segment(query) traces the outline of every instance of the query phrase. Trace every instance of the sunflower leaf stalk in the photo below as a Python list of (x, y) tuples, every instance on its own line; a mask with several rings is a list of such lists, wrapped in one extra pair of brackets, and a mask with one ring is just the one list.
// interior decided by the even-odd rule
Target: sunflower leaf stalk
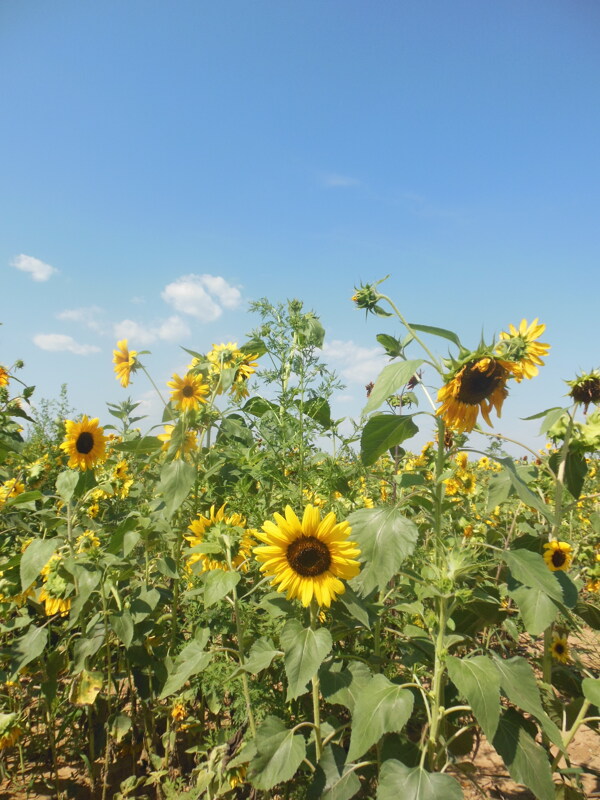
[[(319, 764), (323, 751), (323, 744), (321, 728), (320, 711), (320, 684), (317, 670), (311, 680), (312, 698), (313, 718), (315, 737), (316, 761)], [(319, 606), (314, 596), (310, 605), (310, 626), (313, 631), (317, 630), (318, 624)]]

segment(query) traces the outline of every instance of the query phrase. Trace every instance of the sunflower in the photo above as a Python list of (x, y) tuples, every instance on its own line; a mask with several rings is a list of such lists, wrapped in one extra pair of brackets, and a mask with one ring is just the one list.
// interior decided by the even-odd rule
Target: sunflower
[(512, 361), (512, 370), (514, 378), (519, 382), (524, 378), (531, 379), (539, 373), (538, 366), (544, 366), (542, 358), (547, 356), (551, 345), (534, 341), (542, 335), (546, 328), (545, 324), (538, 324), (537, 317), (529, 326), (526, 319), (522, 319), (518, 330), (510, 323), (508, 332), (500, 332), (500, 342), (497, 348), (498, 354)]
[(567, 637), (562, 637), (555, 634), (550, 648), (552, 657), (561, 663), (568, 663), (569, 659), (569, 646)]
[(337, 523), (335, 514), (331, 511), (321, 520), (320, 511), (310, 504), (305, 508), (301, 522), (288, 504), (285, 509), (284, 515), (274, 513), (275, 522), (266, 521), (257, 536), (264, 544), (254, 549), (261, 571), (274, 578), (270, 583), (277, 586), (279, 592), (286, 592), (288, 599), (298, 598), (306, 608), (314, 597), (319, 605), (329, 607), (339, 594), (346, 591), (341, 579), (349, 580), (359, 574), (360, 566), (357, 559), (361, 552), (356, 543), (348, 539), (351, 529), (347, 521)]
[(182, 379), (178, 374), (174, 374), (172, 380), (166, 384), (173, 389), (171, 396), (171, 400), (179, 410), (184, 412), (197, 410), (200, 403), (205, 403), (204, 395), (208, 394), (209, 388), (207, 384), (203, 383), (202, 376), (192, 374), (188, 372)]
[(251, 555), (252, 548), (255, 543), (251, 533), (245, 529), (246, 521), (242, 515), (236, 513), (226, 516), (225, 511), (225, 503), (216, 512), (214, 504), (210, 509), (209, 516), (199, 515), (188, 527), (193, 534), (184, 536), (192, 548), (202, 544), (217, 545), (220, 550), (205, 553), (199, 552), (191, 553), (188, 557), (187, 562), (190, 567), (195, 563), (202, 562), (202, 572), (218, 569), (225, 571), (230, 569), (227, 558), (223, 538), (224, 532), (233, 545), (231, 555), (231, 567), (235, 569), (239, 568), (243, 571), (248, 571), (247, 563)]
[(9, 376), (8, 372), (6, 368), (0, 365), (0, 387), (3, 387), (8, 385), (9, 380)]
[[(186, 430), (184, 439), (182, 443), (180, 441), (178, 448), (175, 453), (175, 459), (180, 459), (182, 455), (188, 454), (196, 448), (197, 444), (197, 433), (193, 430)], [(171, 425), (164, 425), (164, 433), (156, 435), (158, 439), (163, 442), (162, 447), (162, 451), (168, 451), (172, 443), (175, 426)]]
[(67, 615), (71, 607), (71, 598), (66, 596), (69, 589), (67, 582), (64, 577), (60, 574), (61, 556), (55, 553), (40, 572), (44, 581), (44, 585), (38, 598), (39, 603), (44, 602), (46, 616), (52, 616), (57, 613), (63, 616)]
[(226, 344), (213, 345), (213, 349), (207, 354), (206, 358), (212, 364), (212, 369), (220, 371), (226, 369), (230, 369), (236, 367), (243, 356), (236, 343), (230, 342)]
[(66, 437), (64, 442), (59, 446), (69, 455), (68, 467), (83, 470), (91, 469), (100, 460), (104, 457), (105, 452), (106, 438), (103, 434), (103, 428), (98, 426), (98, 418), (90, 419), (85, 414), (79, 422), (65, 420)]
[(136, 361), (137, 351), (128, 351), (128, 339), (123, 339), (117, 342), (117, 349), (113, 351), (113, 356), (114, 370), (117, 378), (125, 389), (129, 384), (131, 372), (135, 370), (137, 363)]
[(512, 375), (512, 363), (491, 356), (474, 358), (461, 366), (438, 392), (438, 401), (442, 403), (436, 413), (456, 432), (469, 432), (474, 428), (480, 410), (485, 421), (491, 426), (490, 413), (493, 407), (500, 418), (503, 403), (508, 394), (505, 383)]
[(14, 712), (10, 713), (0, 713), (0, 751), (13, 746), (21, 737), (23, 733), (23, 729), (19, 723), (19, 717), (17, 713)]
[(600, 403), (600, 371), (593, 370), (589, 373), (584, 373), (576, 378), (572, 381), (566, 381), (571, 388), (569, 394), (575, 401), (584, 405), (584, 413), (587, 413), (588, 408), (591, 403)]
[(573, 558), (572, 547), (568, 543), (560, 541), (554, 540), (544, 545), (544, 552), (543, 557), (550, 570), (555, 571), (563, 571), (568, 569)]

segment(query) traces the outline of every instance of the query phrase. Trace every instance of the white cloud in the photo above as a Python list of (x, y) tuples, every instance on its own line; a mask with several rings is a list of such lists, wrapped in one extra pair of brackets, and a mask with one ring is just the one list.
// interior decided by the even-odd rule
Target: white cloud
[(193, 316), (203, 322), (210, 322), (219, 318), (222, 313), (222, 306), (229, 309), (237, 308), (241, 301), (241, 292), (221, 277), (208, 274), (198, 275), (190, 274), (181, 277), (166, 286), (161, 295), (164, 301), (173, 306), (176, 311)]
[(334, 173), (327, 173), (322, 176), (322, 182), (326, 187), (335, 188), (344, 188), (359, 185), (360, 181), (350, 176)]
[(176, 342), (190, 335), (190, 330), (186, 323), (177, 315), (173, 315), (158, 325), (152, 326), (143, 325), (132, 320), (127, 319), (115, 324), (113, 329), (114, 335), (117, 340), (125, 338), (132, 344), (146, 346), (158, 340)]
[(325, 343), (323, 349), (324, 356), (331, 365), (347, 383), (366, 384), (375, 380), (381, 370), (387, 362), (385, 355), (380, 348), (367, 348), (356, 345), (352, 340), (334, 340)]
[(175, 315), (170, 317), (164, 322), (160, 326), (158, 330), (158, 335), (160, 339), (170, 342), (175, 342), (190, 335), (191, 331), (185, 322), (178, 316)]
[(22, 271), (30, 273), (34, 281), (41, 282), (47, 281), (53, 274), (58, 273), (57, 269), (37, 258), (23, 254), (14, 257), (10, 263), (10, 265)]
[(79, 345), (71, 336), (60, 334), (36, 334), (33, 338), (34, 343), (40, 348), (44, 350), (53, 352), (64, 351), (79, 355), (86, 355), (100, 351), (99, 347), (92, 345)]
[(76, 322), (84, 325), (94, 331), (100, 333), (104, 333), (103, 326), (98, 322), (97, 317), (103, 310), (97, 306), (91, 306), (72, 309), (68, 309), (56, 314), (56, 318), (62, 321)]

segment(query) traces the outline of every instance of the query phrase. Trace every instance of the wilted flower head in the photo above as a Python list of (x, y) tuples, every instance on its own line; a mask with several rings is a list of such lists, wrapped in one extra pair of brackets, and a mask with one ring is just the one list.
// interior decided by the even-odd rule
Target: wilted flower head
[(593, 370), (588, 373), (584, 373), (573, 380), (567, 382), (571, 389), (569, 394), (575, 401), (584, 405), (584, 413), (586, 413), (590, 404), (596, 404), (600, 403), (600, 371)]

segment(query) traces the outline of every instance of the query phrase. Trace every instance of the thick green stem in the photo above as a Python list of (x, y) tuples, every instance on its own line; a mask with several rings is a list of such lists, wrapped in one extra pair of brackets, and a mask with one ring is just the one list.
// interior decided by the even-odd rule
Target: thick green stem
[[(317, 671), (313, 676), (311, 682), (312, 688), (313, 719), (315, 735), (316, 763), (320, 761), (323, 751), (323, 744), (320, 719), (320, 685)], [(310, 607), (310, 625), (312, 630), (316, 630), (318, 625), (318, 613), (319, 609), (317, 601), (313, 597)]]
[[(565, 752), (573, 739), (579, 727), (584, 723), (586, 714), (591, 704), (588, 700), (584, 700), (581, 709), (573, 723), (573, 725), (564, 738), (564, 750)], [(562, 751), (557, 754), (552, 763), (552, 770), (555, 771), (564, 754)]]
[[(237, 635), (237, 653), (240, 666), (244, 666), (245, 660), (244, 635), (242, 620), (240, 612), (238, 595), (236, 585), (232, 590), (232, 596)], [(253, 738), (256, 736), (256, 725), (252, 707), (247, 673), (242, 669), (241, 677), (243, 690), (248, 718), (249, 727)], [(231, 547), (227, 543), (227, 562), (231, 571), (233, 568), (231, 552)]]
[(436, 768), (436, 757), (438, 749), (438, 741), (445, 715), (445, 711), (443, 707), (443, 694), (445, 679), (445, 633), (448, 612), (447, 601), (446, 597), (439, 597), (438, 602), (438, 629), (435, 644), (434, 669), (431, 691), (431, 723), (427, 750), (430, 767), (434, 772)]

